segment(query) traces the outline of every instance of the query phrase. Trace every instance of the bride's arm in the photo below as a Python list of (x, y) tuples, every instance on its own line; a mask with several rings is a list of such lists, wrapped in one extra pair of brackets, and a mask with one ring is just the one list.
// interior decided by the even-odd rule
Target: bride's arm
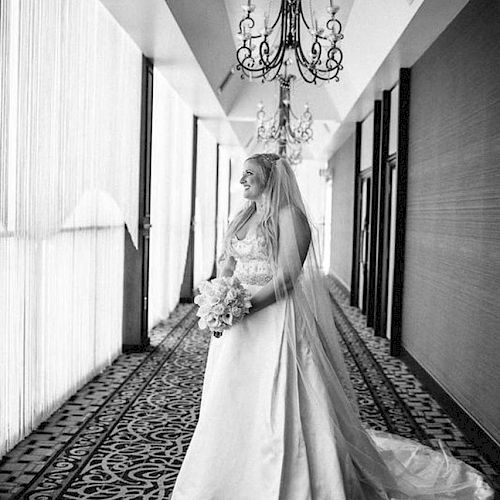
[(224, 259), (224, 265), (221, 270), (220, 273), (220, 277), (230, 277), (233, 275), (236, 263), (236, 262), (233, 256), (229, 256)]
[(289, 208), (280, 211), (279, 218), (278, 271), (274, 278), (255, 293), (251, 298), (252, 306), (250, 312), (253, 313), (277, 301), (276, 290), (280, 290), (288, 292), (293, 288), (295, 281), (300, 274), (305, 259), (308, 251), (311, 239), (311, 231), (307, 222), (303, 216), (297, 211)]

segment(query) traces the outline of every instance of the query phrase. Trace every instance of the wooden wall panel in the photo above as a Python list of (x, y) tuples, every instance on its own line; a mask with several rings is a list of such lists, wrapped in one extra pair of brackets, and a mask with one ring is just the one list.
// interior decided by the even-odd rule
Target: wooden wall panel
[(398, 115), (399, 93), (399, 83), (391, 90), (390, 94), (391, 98), (390, 121), (389, 143), (388, 152), (389, 155), (393, 154), (397, 152), (397, 144), (398, 122)]
[(329, 162), (333, 170), (332, 189), (332, 230), (330, 270), (349, 290), (351, 283), (352, 250), (353, 229), (354, 181), (354, 168), (355, 138), (353, 133), (339, 149)]
[(412, 68), (405, 268), (403, 307), (403, 346), (496, 441), (500, 443), (500, 381), (499, 370), (500, 338), (500, 87), (500, 3), (486, 0), (472, 0), (447, 29)]
[(373, 109), (363, 121), (362, 124), (362, 134), (361, 157), (361, 162), (360, 169), (364, 170), (373, 166), (373, 153), (374, 131), (374, 114)]

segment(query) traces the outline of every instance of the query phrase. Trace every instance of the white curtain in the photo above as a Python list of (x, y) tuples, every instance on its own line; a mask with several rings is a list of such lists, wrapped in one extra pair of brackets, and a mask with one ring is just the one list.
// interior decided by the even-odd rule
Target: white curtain
[(217, 255), (220, 255), (222, 248), (224, 235), (228, 225), (229, 219), (229, 190), (231, 159), (230, 152), (227, 147), (221, 146), (219, 149), (219, 171), (218, 194), (218, 203), (217, 226), (218, 230), (217, 251), (218, 251)]
[(155, 69), (154, 76), (153, 103), (151, 202), (150, 268), (149, 293), (149, 327), (153, 326), (166, 317), (178, 303), (187, 254), (190, 224), (192, 161), (192, 140), (193, 116), (191, 111), (169, 84), (159, 71)]
[(216, 177), (216, 169), (217, 165), (216, 158), (216, 140), (200, 120), (198, 126), (197, 161), (196, 201), (195, 216), (195, 238), (194, 261), (194, 287), (196, 288), (201, 281), (210, 277), (214, 266), (215, 234)]
[(0, 456), (59, 406), (61, 402), (113, 360), (121, 350), (122, 320), (124, 223), (128, 226), (135, 242), (137, 238), (141, 84), (142, 54), (98, 0), (75, 1), (61, 0), (3, 0), (0, 4), (0, 161)]

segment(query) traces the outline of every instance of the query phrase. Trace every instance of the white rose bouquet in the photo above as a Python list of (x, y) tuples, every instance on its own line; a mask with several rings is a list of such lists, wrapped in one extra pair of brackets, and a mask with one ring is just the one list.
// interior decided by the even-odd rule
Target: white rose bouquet
[(204, 329), (208, 328), (213, 333), (215, 337), (220, 337), (223, 331), (229, 328), (241, 320), (248, 313), (251, 306), (250, 295), (249, 291), (245, 289), (236, 277), (222, 277), (207, 281), (202, 282), (199, 286), (200, 294), (194, 298), (194, 302), (200, 307), (196, 315), (201, 318), (198, 323), (200, 329)]

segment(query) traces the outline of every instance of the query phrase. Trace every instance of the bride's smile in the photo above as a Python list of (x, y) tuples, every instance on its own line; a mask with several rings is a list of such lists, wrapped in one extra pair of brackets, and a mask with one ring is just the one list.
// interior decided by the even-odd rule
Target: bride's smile
[(244, 165), (244, 169), (241, 175), (240, 183), (243, 187), (243, 197), (249, 200), (257, 200), (262, 194), (265, 187), (265, 183), (261, 167), (255, 162), (251, 160), (247, 160)]

